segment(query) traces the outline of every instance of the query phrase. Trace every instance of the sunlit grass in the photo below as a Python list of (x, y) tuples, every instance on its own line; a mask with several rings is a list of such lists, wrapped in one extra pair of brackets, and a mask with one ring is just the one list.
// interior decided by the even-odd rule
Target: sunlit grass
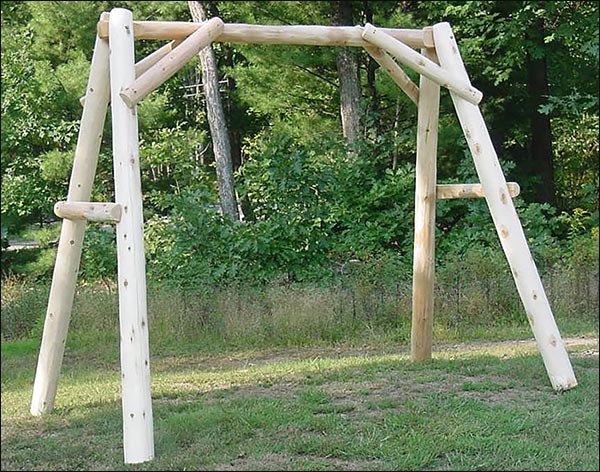
[(580, 339), (568, 347), (580, 386), (561, 395), (552, 391), (534, 342), (438, 346), (432, 363), (411, 364), (405, 346), (390, 347), (277, 349), (269, 348), (216, 353), (189, 352), (181, 357), (154, 355), (151, 362), (156, 459), (145, 464), (126, 466), (122, 462), (120, 386), (118, 362), (95, 361), (87, 363), (84, 353), (71, 348), (75, 359), (66, 360), (54, 412), (37, 419), (28, 414), (35, 357), (28, 346), (20, 349), (15, 343), (2, 343), (2, 468), (36, 470), (353, 470), (598, 470), (598, 339)]

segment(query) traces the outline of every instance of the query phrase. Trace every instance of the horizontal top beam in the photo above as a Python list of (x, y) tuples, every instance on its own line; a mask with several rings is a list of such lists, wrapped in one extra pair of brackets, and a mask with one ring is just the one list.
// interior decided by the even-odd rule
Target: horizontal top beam
[[(262, 25), (240, 24), (225, 24), (223, 32), (214, 40), (218, 42), (265, 44), (310, 45), (319, 46), (351, 46), (364, 47), (370, 44), (361, 37), (363, 27), (341, 26), (304, 25)], [(168, 21), (134, 21), (134, 39), (161, 40), (183, 40), (198, 29), (203, 23)], [(422, 29), (412, 29), (378, 28), (382, 31), (410, 46), (417, 49), (434, 46), (432, 27), (426, 27)], [(97, 33), (100, 38), (108, 38), (108, 20), (100, 20), (97, 25)]]

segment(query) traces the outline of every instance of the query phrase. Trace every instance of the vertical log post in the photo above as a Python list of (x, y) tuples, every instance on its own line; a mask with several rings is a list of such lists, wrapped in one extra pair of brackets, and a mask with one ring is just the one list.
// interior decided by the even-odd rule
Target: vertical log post
[[(63, 220), (57, 253), (34, 384), (30, 412), (37, 416), (53, 409), (73, 302), (86, 222), (82, 220)], [(97, 36), (94, 49), (87, 89), (87, 100), (82, 112), (82, 116), (69, 187), (67, 201), (89, 201), (95, 174), (109, 99), (109, 50), (108, 41)]]
[(117, 7), (111, 11), (109, 25), (112, 124), (115, 189), (115, 200), (123, 209), (120, 221), (117, 225), (118, 278), (122, 391), (124, 463), (138, 463), (152, 460), (154, 456), (153, 419), (150, 384), (149, 346), (143, 230), (142, 198), (138, 140), (137, 106), (129, 108), (121, 96), (120, 91), (135, 80), (134, 57), (134, 35), (131, 11)]
[[(416, 362), (431, 360), (434, 298), (435, 250), (436, 170), (439, 113), (440, 85), (421, 74), (418, 101), (417, 149), (416, 166), (415, 208), (412, 317), (411, 336), (411, 359)], [(435, 60), (435, 49), (423, 49), (422, 54), (429, 59)]]
[[(460, 122), (475, 164), (478, 175), (485, 192), (485, 197), (514, 279), (553, 388), (558, 391), (574, 388), (577, 384), (570, 361), (553, 316), (534, 261), (531, 254), (517, 213), (512, 200), (491, 139), (479, 107), (467, 101), (451, 90), (451, 96)], [(469, 80), (452, 31), (449, 23), (440, 23), (433, 27), (435, 45), (440, 64), (448, 74), (459, 80)]]

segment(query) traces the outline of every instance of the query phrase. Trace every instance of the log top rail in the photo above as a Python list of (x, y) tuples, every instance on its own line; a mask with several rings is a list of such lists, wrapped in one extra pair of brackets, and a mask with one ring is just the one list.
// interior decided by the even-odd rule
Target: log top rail
[[(218, 42), (224, 42), (254, 44), (277, 44), (327, 46), (351, 46), (364, 47), (370, 44), (361, 37), (363, 28), (359, 26), (290, 25), (259, 25), (235, 23), (225, 23), (223, 32), (214, 40)], [(183, 40), (198, 29), (203, 23), (177, 21), (134, 21), (134, 38), (141, 40)], [(434, 47), (433, 32), (431, 25), (420, 29), (378, 28), (380, 30), (409, 46), (416, 49)], [(97, 23), (97, 35), (104, 39), (108, 38), (108, 20), (102, 20)]]

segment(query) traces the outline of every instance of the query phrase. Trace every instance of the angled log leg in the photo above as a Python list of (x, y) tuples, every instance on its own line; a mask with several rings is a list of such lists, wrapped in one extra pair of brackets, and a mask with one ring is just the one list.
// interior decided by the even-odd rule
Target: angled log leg
[[(488, 131), (479, 107), (467, 101), (451, 91), (451, 95), (456, 111), (473, 158), (479, 178), (485, 192), (486, 200), (530, 324), (552, 385), (555, 390), (560, 391), (575, 387), (577, 383), (569, 358), (559, 332), (515, 208)], [(436, 50), (441, 65), (448, 74), (454, 74), (457, 79), (469, 80), (452, 31), (448, 23), (440, 23), (433, 27)]]
[[(34, 415), (39, 415), (49, 411), (53, 408), (72, 308), (86, 222), (82, 220), (63, 220), (48, 304), (33, 390), (30, 412)], [(86, 201), (90, 199), (109, 98), (109, 48), (107, 40), (97, 37), (92, 60), (87, 90), (87, 100), (83, 110), (80, 128), (68, 194), (68, 201)]]

